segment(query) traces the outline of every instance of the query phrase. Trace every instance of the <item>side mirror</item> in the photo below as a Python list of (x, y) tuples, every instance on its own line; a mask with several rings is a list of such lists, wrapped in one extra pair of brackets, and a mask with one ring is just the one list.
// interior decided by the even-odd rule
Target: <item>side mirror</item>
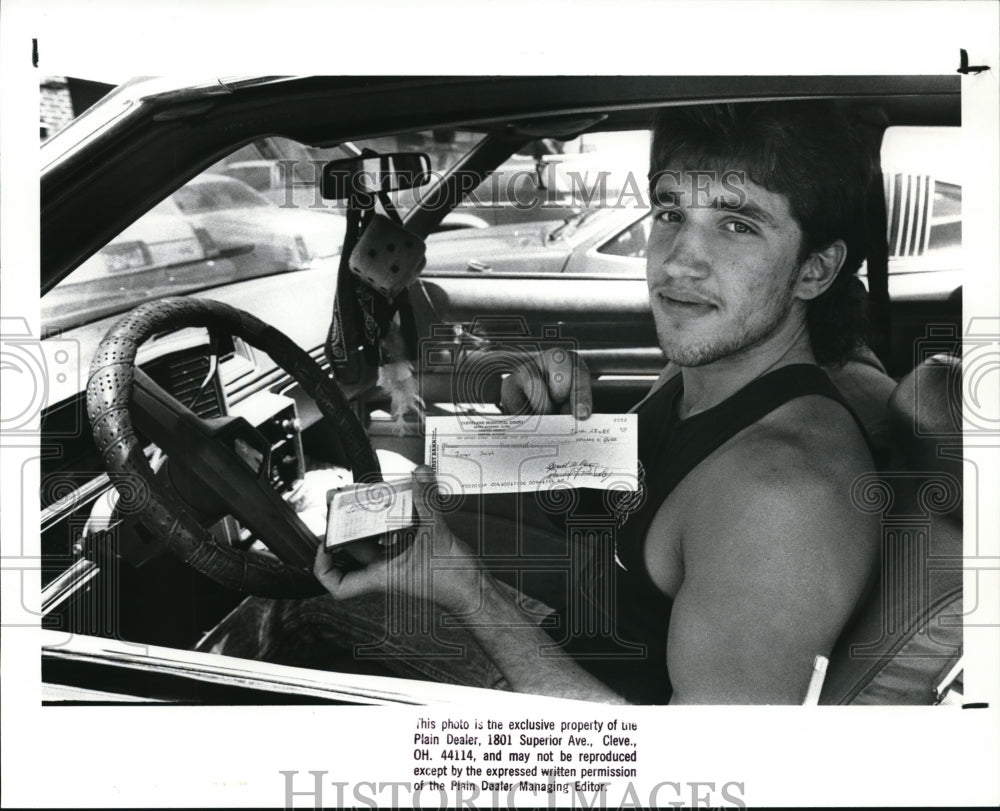
[(372, 194), (410, 189), (425, 185), (430, 179), (430, 159), (426, 153), (397, 152), (378, 155), (355, 157), (331, 161), (324, 166), (322, 174), (322, 195), (324, 199), (333, 200), (347, 199), (354, 194)]

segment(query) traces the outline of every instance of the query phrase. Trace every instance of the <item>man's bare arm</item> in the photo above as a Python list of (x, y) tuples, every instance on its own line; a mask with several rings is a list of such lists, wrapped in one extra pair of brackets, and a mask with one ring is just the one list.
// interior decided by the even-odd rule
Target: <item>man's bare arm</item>
[(683, 538), (685, 577), (674, 603), (668, 638), (668, 664), (676, 703), (800, 703), (805, 695), (815, 654), (828, 655), (864, 588), (875, 561), (878, 537), (877, 524), (849, 502), (851, 474), (821, 470), (800, 451), (777, 445), (764, 454), (757, 446), (724, 461), (734, 486), (725, 488), (727, 499), (713, 499), (711, 508), (694, 509)]
[(552, 650), (553, 640), (528, 617), (505, 592), (499, 590), (490, 576), (484, 575), (482, 608), (476, 616), (475, 634), (478, 642), (504, 675), (513, 691), (614, 704), (626, 703), (622, 697), (570, 658), (563, 656), (543, 656), (543, 649)]
[[(379, 552), (368, 549), (365, 567), (346, 571), (321, 547), (318, 551), (314, 569), (316, 576), (335, 599), (347, 599), (368, 592), (380, 592), (389, 587), (411, 589), (413, 594), (432, 597), (434, 601), (454, 615), (475, 615), (475, 624), (469, 627), (514, 691), (609, 703), (625, 703), (624, 699), (567, 656), (543, 656), (543, 649), (552, 647), (554, 641), (516, 603), (507, 592), (501, 589), (489, 573), (479, 568), (470, 550), (449, 529), (439, 513), (434, 511), (429, 493), (434, 484), (434, 475), (428, 467), (420, 466), (413, 472), (414, 502), (420, 521), (415, 542), (400, 555), (387, 559)], [(431, 576), (431, 583), (416, 581)]]

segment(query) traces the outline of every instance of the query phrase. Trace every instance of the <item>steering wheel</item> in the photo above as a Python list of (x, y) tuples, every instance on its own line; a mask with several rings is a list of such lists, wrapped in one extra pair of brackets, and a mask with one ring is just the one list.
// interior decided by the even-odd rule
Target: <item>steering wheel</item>
[[(242, 417), (200, 419), (135, 366), (137, 348), (154, 333), (198, 326), (239, 337), (267, 354), (302, 387), (337, 430), (356, 481), (381, 481), (378, 459), (363, 428), (336, 382), (287, 336), (248, 313), (216, 301), (191, 298), (167, 298), (139, 306), (115, 323), (100, 344), (91, 363), (87, 394), (87, 410), (95, 442), (117, 491), (132, 504), (140, 523), (159, 541), (194, 569), (226, 587), (262, 597), (302, 597), (324, 592), (311, 572), (319, 540), (268, 482), (270, 442)], [(232, 515), (279, 558), (233, 547), (205, 528), (224, 515)], [(135, 429), (167, 453), (167, 470), (154, 474)]]

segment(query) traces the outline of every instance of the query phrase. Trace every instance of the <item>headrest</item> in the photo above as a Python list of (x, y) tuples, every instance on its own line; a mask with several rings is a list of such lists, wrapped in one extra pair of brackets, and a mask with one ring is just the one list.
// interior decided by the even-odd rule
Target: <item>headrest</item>
[(826, 373), (865, 428), (870, 438), (877, 467), (884, 467), (893, 454), (893, 439), (889, 428), (888, 401), (896, 386), (896, 382), (886, 374), (884, 367), (868, 347), (863, 346), (856, 349), (847, 362), (840, 366), (823, 366)]
[(961, 447), (962, 443), (961, 377), (961, 358), (943, 354), (930, 357), (914, 368), (898, 385), (889, 400), (889, 420), (895, 443), (902, 451), (906, 467), (911, 470), (945, 472), (962, 481)]

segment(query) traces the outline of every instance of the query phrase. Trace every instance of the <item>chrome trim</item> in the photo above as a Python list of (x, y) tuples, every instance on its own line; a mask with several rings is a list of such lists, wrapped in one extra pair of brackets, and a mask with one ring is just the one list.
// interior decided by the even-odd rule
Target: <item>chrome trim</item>
[(96, 564), (86, 559), (80, 559), (75, 562), (66, 570), (43, 588), (41, 594), (41, 614), (45, 616), (76, 593), (100, 573), (100, 569)]
[[(40, 531), (44, 532), (67, 517), (71, 513), (89, 503), (93, 502), (116, 490), (107, 473), (102, 473), (41, 510), (40, 523)], [(154, 470), (158, 470), (157, 458), (163, 453), (156, 445), (151, 443), (142, 450)], [(52, 476), (58, 476), (60, 472), (54, 472)]]
[(95, 500), (112, 488), (109, 477), (105, 472), (96, 477), (41, 510), (40, 526), (42, 532), (45, 532), (68, 515), (91, 501)]
[[(926, 253), (929, 243), (930, 232), (933, 224), (933, 206), (935, 182), (934, 178), (930, 175), (925, 175), (925, 192), (924, 199), (921, 209), (921, 225), (925, 226), (923, 229), (923, 237), (917, 253), (921, 256)], [(923, 221), (926, 217), (926, 223)]]
[(960, 656), (953, 666), (938, 685), (935, 690), (935, 695), (936, 703), (940, 704), (951, 690), (958, 677), (964, 670), (964, 656)]
[[(897, 206), (898, 220), (895, 242), (891, 256), (900, 256), (902, 251), (903, 229), (906, 213), (906, 209), (908, 202), (910, 176), (905, 174), (899, 174), (900, 196)], [(894, 186), (897, 175), (893, 175), (893, 182)]]
[(920, 233), (926, 217), (928, 218), (928, 226), (927, 230), (929, 233), (929, 216), (931, 200), (929, 194), (932, 181), (930, 175), (918, 175), (918, 197), (916, 209), (916, 219), (911, 249), (914, 256), (921, 256), (924, 251), (923, 243), (925, 234)]
[(233, 687), (361, 704), (400, 705), (452, 704), (466, 706), (501, 705), (542, 712), (554, 702), (564, 703), (567, 708), (593, 705), (570, 700), (399, 678), (329, 672), (240, 659), (218, 654), (174, 649), (77, 634), (67, 639), (64, 633), (42, 629), (42, 659), (85, 662), (147, 672), (153, 672)]
[(229, 76), (209, 78), (197, 84), (185, 85), (176, 83), (171, 89), (162, 89), (152, 93), (146, 93), (143, 97), (143, 101), (162, 103), (167, 101), (172, 103), (231, 95), (240, 89), (284, 82), (305, 77), (290, 75), (252, 76)]
[(165, 700), (147, 698), (124, 693), (116, 693), (80, 687), (72, 687), (47, 683), (41, 683), (42, 702), (56, 705), (73, 702), (100, 703), (122, 703), (126, 704), (147, 703), (170, 703)]
[(883, 191), (886, 202), (887, 221), (886, 228), (886, 238), (887, 242), (891, 239), (892, 233), (892, 222), (895, 204), (895, 174), (891, 173), (887, 173), (883, 175)]
[(921, 201), (921, 175), (909, 176), (908, 181), (909, 186), (906, 231), (904, 246), (905, 255), (913, 255), (915, 252), (914, 248), (915, 230), (915, 223), (919, 206)]

